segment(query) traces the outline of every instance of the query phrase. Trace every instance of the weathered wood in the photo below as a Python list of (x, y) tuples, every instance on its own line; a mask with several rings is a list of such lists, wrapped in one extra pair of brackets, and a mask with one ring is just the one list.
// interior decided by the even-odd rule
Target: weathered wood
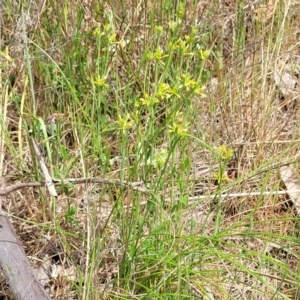
[(0, 215), (0, 263), (7, 279), (11, 290), (16, 300), (50, 300), (50, 298), (42, 286), (36, 278), (30, 265), (29, 262), (10, 221), (7, 216)]

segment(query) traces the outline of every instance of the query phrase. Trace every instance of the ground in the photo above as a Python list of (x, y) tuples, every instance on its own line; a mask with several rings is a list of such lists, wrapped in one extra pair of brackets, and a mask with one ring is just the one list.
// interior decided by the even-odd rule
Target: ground
[[(20, 182), (44, 182), (44, 178), (33, 149), (31, 135), (37, 140), (48, 171), (56, 183), (57, 198), (51, 196), (46, 188), (26, 187), (1, 197), (3, 213), (9, 216), (35, 272), (52, 299), (298, 299), (299, 215), (297, 193), (287, 192), (292, 178), (294, 188), (298, 190), (299, 142), (299, 31), (300, 5), (293, 1), (91, 1), (78, 2), (60, 1), (15, 4), (3, 0), (1, 11), (1, 92), (0, 171), (8, 186)], [(1, 282), (2, 299), (14, 299), (3, 275)], [(57, 125), (49, 131), (48, 123)], [(290, 172), (287, 178), (282, 171)]]

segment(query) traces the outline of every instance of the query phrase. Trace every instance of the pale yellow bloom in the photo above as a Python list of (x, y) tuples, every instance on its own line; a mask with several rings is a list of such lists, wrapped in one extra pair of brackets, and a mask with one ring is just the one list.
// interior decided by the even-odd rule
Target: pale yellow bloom
[(184, 136), (188, 131), (188, 129), (181, 123), (179, 123), (173, 122), (173, 124), (168, 126), (169, 132), (170, 133), (180, 136)]
[(210, 52), (210, 50), (206, 50), (200, 49), (200, 56), (203, 61), (206, 61), (210, 55), (211, 50)]
[(117, 123), (121, 131), (122, 130), (127, 130), (133, 127), (134, 123), (132, 119), (129, 114), (127, 114), (123, 117), (119, 115), (118, 116)]
[(143, 105), (148, 107), (152, 107), (156, 104), (160, 102), (159, 101), (156, 97), (151, 96), (146, 93), (145, 93), (143, 98), (140, 98), (139, 100), (142, 106)]
[(104, 87), (108, 88), (109, 86), (106, 82), (106, 77), (98, 77), (94, 80), (94, 84), (99, 87)]
[(155, 26), (155, 30), (160, 34), (162, 34), (163, 30), (163, 27), (161, 26)]
[(169, 85), (170, 84), (165, 83), (161, 83), (158, 88), (158, 90), (156, 94), (156, 96), (162, 99), (166, 99), (170, 98), (173, 94), (173, 92)]
[(233, 150), (229, 148), (224, 145), (222, 145), (218, 147), (218, 150), (219, 154), (223, 160), (227, 160), (231, 159), (232, 155), (233, 157), (234, 152)]
[(154, 59), (158, 61), (162, 60), (164, 58), (168, 57), (168, 55), (164, 54), (164, 52), (162, 48), (161, 47), (157, 47), (157, 48), (154, 53), (149, 53), (147, 54), (147, 58), (151, 60)]

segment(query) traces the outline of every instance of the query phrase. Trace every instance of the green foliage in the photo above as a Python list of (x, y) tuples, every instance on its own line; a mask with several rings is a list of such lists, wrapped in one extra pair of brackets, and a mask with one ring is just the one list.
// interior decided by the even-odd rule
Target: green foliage
[[(299, 289), (298, 273), (285, 262), (266, 254), (265, 250), (249, 249), (252, 239), (260, 241), (267, 249), (274, 242), (296, 257), (297, 240), (287, 232), (279, 234), (269, 231), (267, 222), (256, 219), (267, 197), (259, 196), (254, 205), (250, 206), (251, 198), (224, 199), (224, 193), (241, 192), (245, 187), (263, 192), (275, 187), (268, 182), (272, 175), (267, 172), (284, 159), (293, 157), (298, 148), (297, 144), (274, 154), (260, 146), (270, 129), (267, 124), (278, 108), (266, 113), (263, 109), (277, 98), (272, 94), (267, 97), (268, 102), (256, 103), (257, 87), (263, 88), (270, 77), (269, 65), (275, 65), (274, 57), (280, 47), (274, 35), (268, 39), (268, 29), (261, 37), (256, 24), (249, 28), (245, 1), (237, 1), (236, 7), (222, 6), (223, 11), (234, 10), (226, 19), (219, 10), (220, 1), (210, 1), (208, 9), (201, 1), (121, 1), (73, 1), (50, 1), (41, 17), (38, 28), (25, 48), (26, 58), (23, 81), (10, 75), (2, 81), (3, 101), (1, 113), (4, 117), (9, 106), (17, 122), (9, 128), (3, 118), (0, 135), (5, 142), (0, 150), (10, 158), (17, 172), (30, 171), (32, 177), (41, 180), (41, 173), (35, 159), (28, 158), (30, 140), (26, 131), (32, 127), (34, 137), (38, 140), (52, 177), (63, 181), (69, 177), (96, 177), (128, 183), (140, 184), (148, 192), (135, 191), (131, 185), (124, 187), (93, 184), (88, 180), (81, 187), (65, 184), (58, 188), (59, 197), (50, 203), (45, 193), (32, 202), (37, 206), (20, 216), (28, 215), (41, 227), (40, 220), (53, 223), (47, 229), (64, 248), (67, 263), (76, 266), (77, 281), (73, 279), (74, 299), (235, 299), (230, 291), (231, 285), (242, 291), (255, 291), (256, 298), (266, 294), (269, 299), (288, 299), (285, 290)], [(257, 59), (253, 50), (253, 74), (244, 75), (249, 68), (248, 52), (244, 52), (248, 42), (259, 38), (267, 43), (267, 57)], [(10, 49), (0, 49), (1, 67), (4, 73), (14, 63), (9, 54)], [(243, 169), (248, 143), (256, 157)], [(45, 120), (54, 113), (62, 113), (64, 117), (49, 126)], [(237, 160), (234, 171), (243, 173), (235, 177), (230, 173), (230, 162)], [(279, 222), (295, 221), (295, 216), (274, 218)], [(271, 275), (261, 275), (260, 269), (268, 268)], [(250, 180), (263, 174), (265, 178), (254, 183)], [(16, 130), (18, 134), (17, 142), (10, 140)], [(278, 280), (276, 287), (269, 283), (270, 278)], [(232, 36), (226, 36), (226, 30), (232, 26)], [(266, 70), (255, 70), (266, 62)], [(278, 198), (274, 197), (274, 203), (268, 207), (276, 207)], [(273, 21), (270, 32), (276, 32)], [(263, 116), (257, 122), (253, 121), (258, 115)], [(18, 93), (15, 80), (22, 93)], [(240, 278), (250, 278), (248, 283)], [(258, 24), (261, 31), (265, 24)], [(231, 47), (232, 53), (225, 53)], [(255, 31), (250, 37), (250, 29)]]

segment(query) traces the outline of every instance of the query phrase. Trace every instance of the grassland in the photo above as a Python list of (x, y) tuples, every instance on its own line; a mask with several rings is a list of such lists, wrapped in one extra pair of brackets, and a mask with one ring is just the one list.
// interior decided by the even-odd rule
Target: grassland
[[(1, 198), (2, 210), (10, 216), (33, 266), (53, 299), (299, 299), (299, 215), (289, 196), (281, 193), (285, 188), (279, 174), (280, 166), (289, 165), (297, 172), (299, 165), (299, 38), (300, 7), (294, 2), (288, 1), (176, 1), (125, 0), (115, 1), (43, 1), (36, 3), (25, 1), (20, 5), (16, 2), (3, 0), (1, 33), (0, 172), (8, 185), (18, 182), (43, 181), (31, 143), (29, 129), (39, 142), (52, 177), (66, 182), (57, 187), (58, 197), (51, 197), (45, 188), (24, 188)], [(72, 184), (66, 178), (87, 178), (106, 179), (106, 185), (87, 180), (85, 184)], [(46, 135), (47, 119), (57, 113), (61, 114), (55, 123), (56, 131)], [(5, 278), (1, 278), (2, 299), (12, 299)]]

